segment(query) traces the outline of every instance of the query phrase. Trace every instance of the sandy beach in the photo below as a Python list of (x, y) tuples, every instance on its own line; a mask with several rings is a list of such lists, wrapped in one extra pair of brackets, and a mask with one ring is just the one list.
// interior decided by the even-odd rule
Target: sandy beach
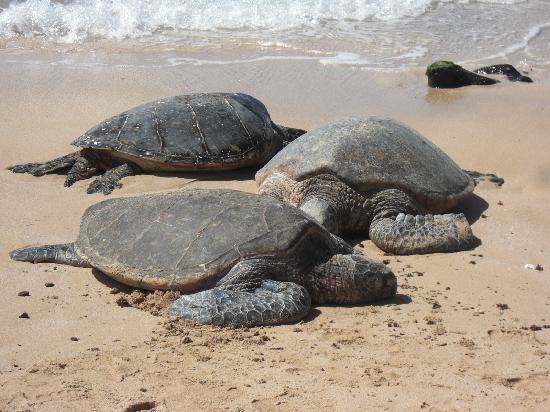
[[(188, 411), (419, 410), (548, 410), (550, 391), (550, 219), (547, 208), (550, 201), (550, 72), (541, 66), (532, 68), (533, 84), (507, 82), (488, 87), (475, 86), (453, 90), (429, 90), (423, 69), (384, 73), (351, 66), (327, 65), (315, 60), (260, 60), (243, 64), (164, 66), (111, 65), (62, 64), (44, 52), (37, 64), (15, 57), (0, 63), (0, 125), (0, 182), (3, 194), (0, 198), (0, 281), (3, 289), (0, 309), (0, 411), (47, 410)], [(105, 118), (146, 101), (172, 95), (207, 91), (241, 91), (263, 100), (276, 123), (308, 129), (342, 117), (380, 115), (396, 118), (420, 131), (466, 169), (498, 174), (506, 182), (500, 187), (485, 181), (457, 208), (465, 213), (480, 244), (475, 249), (459, 253), (388, 257), (365, 238), (347, 239), (371, 257), (387, 263), (398, 277), (398, 295), (392, 300), (361, 307), (317, 307), (307, 319), (294, 325), (238, 329), (197, 326), (168, 318), (164, 310), (174, 296), (133, 291), (90, 269), (49, 264), (33, 265), (9, 260), (8, 251), (23, 245), (74, 241), (84, 209), (106, 197), (84, 193), (89, 181), (81, 181), (66, 190), (63, 176), (55, 174), (39, 178), (11, 173), (4, 168), (14, 163), (48, 160), (70, 152), (72, 139)], [(135, 176), (123, 179), (123, 187), (109, 196), (116, 197), (194, 187), (229, 188), (255, 192), (254, 169), (227, 173)], [(524, 264), (541, 264), (543, 271), (524, 269)]]

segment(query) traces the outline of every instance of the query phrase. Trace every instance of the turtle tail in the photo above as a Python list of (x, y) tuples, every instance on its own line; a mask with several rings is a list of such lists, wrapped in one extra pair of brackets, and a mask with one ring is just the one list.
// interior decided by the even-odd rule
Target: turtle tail
[(77, 254), (74, 249), (74, 243), (48, 245), (27, 247), (14, 250), (9, 253), (11, 259), (18, 261), (25, 261), (35, 263), (40, 263), (47, 262), (56, 263), (80, 267), (91, 267), (87, 260)]

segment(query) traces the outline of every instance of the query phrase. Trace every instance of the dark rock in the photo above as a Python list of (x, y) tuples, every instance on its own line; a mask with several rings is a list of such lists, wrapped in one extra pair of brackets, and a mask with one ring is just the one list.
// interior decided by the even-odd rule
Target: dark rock
[(116, 300), (116, 304), (121, 307), (129, 307), (130, 305), (130, 304), (126, 297), (122, 296)]
[(19, 314), (19, 318), (25, 319), (29, 319), (30, 317), (27, 312), (23, 312), (20, 316)]
[(425, 74), (427, 75), (429, 87), (436, 88), (456, 88), (471, 85), (491, 85), (499, 82), (498, 81), (469, 71), (454, 63), (449, 61), (437, 61), (428, 66)]
[(474, 70), (474, 73), (481, 74), (497, 74), (504, 75), (511, 81), (518, 81), (531, 83), (534, 81), (529, 77), (523, 75), (518, 71), (510, 64), (499, 64), (495, 65), (487, 66)]
[(30, 292), (28, 291), (20, 291), (18, 294), (18, 296), (23, 297), (25, 297), (30, 296)]

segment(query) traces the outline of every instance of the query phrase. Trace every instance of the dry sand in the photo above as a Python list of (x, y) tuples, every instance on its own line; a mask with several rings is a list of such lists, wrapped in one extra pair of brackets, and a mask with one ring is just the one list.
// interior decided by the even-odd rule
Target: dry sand
[[(326, 410), (355, 411), (371, 409), (404, 410), (549, 410), (550, 386), (550, 312), (550, 216), (550, 76), (542, 69), (532, 71), (535, 84), (503, 84), (443, 91), (428, 90), (422, 71), (382, 74), (351, 67), (323, 66), (314, 61), (266, 61), (247, 64), (145, 68), (31, 64), (14, 61), (0, 63), (1, 185), (0, 254), (2, 297), (0, 304), (0, 410), (181, 410), (278, 411)], [(176, 94), (216, 90), (249, 92), (265, 102), (276, 122), (307, 129), (344, 116), (387, 115), (405, 122), (421, 131), (466, 169), (493, 172), (505, 179), (503, 187), (483, 182), (462, 206), (482, 244), (473, 250), (459, 253), (396, 257), (383, 255), (368, 239), (353, 239), (370, 257), (387, 261), (399, 278), (398, 296), (390, 301), (363, 307), (317, 307), (306, 320), (294, 325), (234, 330), (192, 325), (167, 319), (162, 313), (171, 296), (144, 295), (121, 286), (88, 269), (49, 264), (34, 265), (9, 261), (8, 251), (23, 245), (72, 241), (76, 236), (82, 211), (105, 196), (85, 194), (87, 180), (65, 190), (61, 174), (39, 178), (14, 174), (2, 169), (11, 163), (46, 160), (69, 152), (71, 139), (110, 115), (148, 100)], [(225, 187), (254, 191), (253, 170), (228, 174), (146, 175), (126, 178), (113, 197), (189, 187)], [(542, 264), (544, 271), (523, 269), (526, 263)], [(29, 291), (30, 297), (18, 296), (19, 291)]]

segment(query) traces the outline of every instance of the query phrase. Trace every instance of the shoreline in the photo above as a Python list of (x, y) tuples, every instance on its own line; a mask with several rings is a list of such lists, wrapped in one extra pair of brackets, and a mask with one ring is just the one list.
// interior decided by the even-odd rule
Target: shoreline
[[(550, 70), (535, 67), (531, 74), (534, 84), (503, 82), (493, 86), (473, 86), (452, 90), (430, 90), (422, 70), (393, 73), (372, 72), (348, 66), (323, 66), (314, 61), (274, 61), (239, 64), (162, 67), (85, 67), (0, 63), (0, 84), (4, 97), (0, 103), (0, 121), (2, 125), (0, 182), (5, 192), (1, 200), (0, 277), (4, 290), (0, 322), (0, 404), (11, 410), (88, 408), (94, 410), (119, 409), (153, 401), (157, 410), (302, 410), (305, 403), (316, 409), (353, 411), (367, 408), (453, 410), (480, 409), (532, 410), (547, 402), (550, 391), (550, 330), (541, 326), (550, 323), (550, 254), (550, 220), (545, 206), (550, 202), (550, 120), (548, 104)], [(253, 171), (176, 175), (141, 175), (122, 179), (123, 187), (109, 196), (85, 194), (88, 180), (63, 188), (64, 176), (54, 174), (39, 178), (14, 174), (4, 169), (9, 164), (47, 160), (74, 151), (69, 142), (99, 121), (141, 103), (166, 96), (205, 91), (240, 91), (258, 97), (267, 107), (275, 123), (308, 129), (344, 117), (378, 115), (396, 118), (421, 132), (465, 169), (494, 173), (506, 180), (502, 188), (486, 182), (476, 186), (475, 195), (461, 204), (481, 244), (473, 250), (459, 253), (412, 256), (385, 256), (367, 239), (351, 239), (375, 260), (386, 260), (398, 278), (398, 297), (390, 302), (358, 307), (317, 307), (315, 313), (299, 324), (235, 330), (181, 324), (139, 309), (118, 307), (117, 298), (130, 292), (88, 269), (47, 264), (33, 265), (10, 261), (7, 252), (22, 245), (72, 241), (76, 236), (83, 209), (106, 198), (192, 187), (218, 187), (255, 191)], [(542, 264), (544, 271), (523, 269), (526, 263)], [(17, 296), (22, 289), (31, 292), (29, 297)], [(18, 318), (25, 311), (30, 319)]]

